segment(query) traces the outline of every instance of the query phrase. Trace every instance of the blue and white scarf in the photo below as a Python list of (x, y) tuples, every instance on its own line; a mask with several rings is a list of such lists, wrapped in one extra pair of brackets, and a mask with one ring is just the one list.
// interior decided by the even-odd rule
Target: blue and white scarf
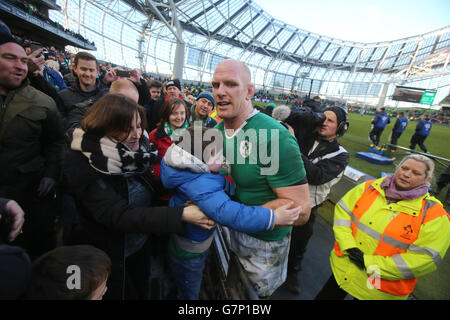
[(145, 130), (140, 139), (140, 145), (138, 151), (132, 151), (124, 144), (110, 137), (102, 137), (86, 133), (80, 128), (76, 128), (73, 133), (73, 139), (71, 145), (71, 149), (82, 152), (89, 160), (90, 165), (96, 170), (102, 173), (112, 175), (119, 175), (139, 173), (144, 172), (150, 168), (151, 164), (159, 162), (158, 152), (155, 146), (149, 140), (148, 135)]

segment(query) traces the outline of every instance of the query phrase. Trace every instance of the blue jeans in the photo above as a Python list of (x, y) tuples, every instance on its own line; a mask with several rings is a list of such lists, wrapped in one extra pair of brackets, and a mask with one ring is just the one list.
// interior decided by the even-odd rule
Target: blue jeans
[(169, 259), (170, 265), (175, 282), (177, 287), (177, 298), (180, 300), (198, 300), (206, 259), (207, 251), (205, 251), (201, 256), (191, 259), (179, 259), (170, 254), (169, 255)]

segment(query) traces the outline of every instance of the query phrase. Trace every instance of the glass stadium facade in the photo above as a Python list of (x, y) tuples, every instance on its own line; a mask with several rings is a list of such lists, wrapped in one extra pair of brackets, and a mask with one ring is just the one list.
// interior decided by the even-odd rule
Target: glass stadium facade
[(301, 95), (309, 92), (331, 99), (342, 99), (376, 105), (402, 106), (403, 103), (390, 100), (396, 85), (415, 87), (438, 90), (435, 104), (447, 96), (450, 88), (450, 26), (429, 33), (398, 40), (374, 43), (360, 43), (336, 39), (297, 28), (274, 18), (251, 0), (165, 0), (161, 1), (141, 0), (57, 0), (63, 10), (50, 12), (51, 18), (94, 42), (98, 50), (94, 53), (99, 59), (120, 65), (170, 77), (174, 75), (189, 81), (209, 82), (217, 64), (225, 58), (234, 58), (244, 62), (251, 68), (253, 81), (258, 89), (284, 93), (295, 92)]

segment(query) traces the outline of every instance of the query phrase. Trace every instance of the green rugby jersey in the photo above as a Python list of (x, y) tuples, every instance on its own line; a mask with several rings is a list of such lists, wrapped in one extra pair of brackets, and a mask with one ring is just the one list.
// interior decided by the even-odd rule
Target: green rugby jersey
[[(224, 155), (231, 164), (231, 175), (236, 185), (236, 193), (233, 200), (237, 201), (246, 205), (262, 205), (277, 198), (272, 189), (294, 185), (306, 177), (306, 174), (298, 145), (294, 136), (283, 126), (274, 119), (262, 113), (253, 112), (246, 121), (243, 127), (239, 129), (230, 137), (225, 134), (223, 121), (215, 127), (223, 132), (224, 144)], [(271, 230), (248, 234), (256, 238), (267, 241), (279, 241), (288, 234), (292, 227), (283, 227)]]

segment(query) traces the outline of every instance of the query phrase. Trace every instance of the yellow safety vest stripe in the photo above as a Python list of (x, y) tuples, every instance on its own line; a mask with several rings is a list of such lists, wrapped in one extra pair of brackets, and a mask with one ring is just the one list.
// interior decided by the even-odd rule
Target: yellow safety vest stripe
[[(333, 230), (337, 241), (342, 252), (350, 248), (357, 246), (354, 238), (352, 234), (351, 221), (356, 219), (349, 208), (353, 208), (357, 201), (364, 191), (365, 183), (362, 183), (350, 191), (336, 204), (335, 209), (334, 215)], [(351, 194), (355, 194), (354, 198)]]

